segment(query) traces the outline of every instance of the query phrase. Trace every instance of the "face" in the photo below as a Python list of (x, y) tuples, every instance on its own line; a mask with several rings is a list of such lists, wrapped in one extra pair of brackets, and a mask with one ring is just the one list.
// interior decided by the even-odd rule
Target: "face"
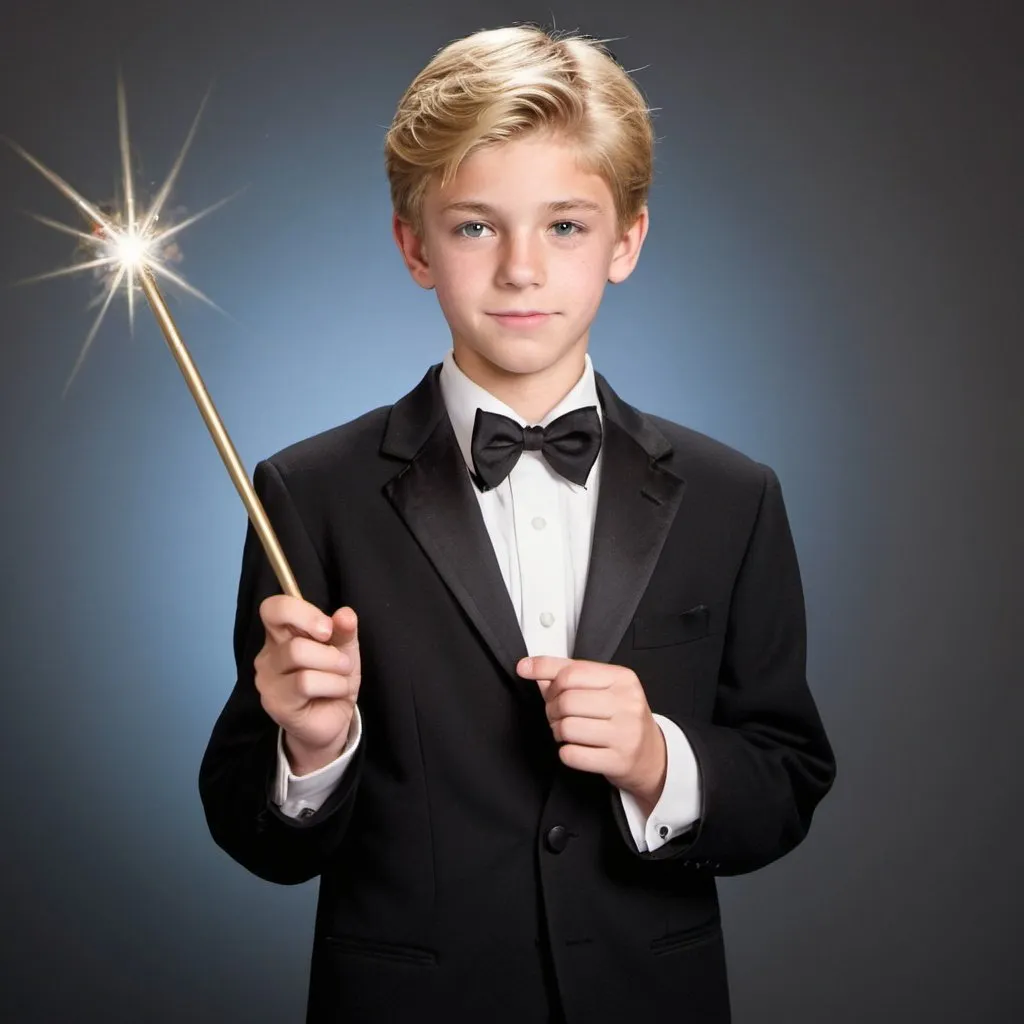
[[(477, 150), (461, 164), (456, 177), (442, 191), (433, 179), (424, 195), (422, 239), (414, 235), (409, 225), (394, 217), (394, 234), (413, 278), (424, 288), (434, 288), (452, 334), (455, 359), (462, 371), (528, 418), (541, 419), (580, 378), (591, 325), (608, 281), (621, 282), (633, 271), (647, 228), (647, 208), (624, 235), (618, 234), (612, 193), (602, 178), (579, 167), (573, 148), (553, 135), (528, 137)], [(503, 315), (537, 311), (539, 318)]]

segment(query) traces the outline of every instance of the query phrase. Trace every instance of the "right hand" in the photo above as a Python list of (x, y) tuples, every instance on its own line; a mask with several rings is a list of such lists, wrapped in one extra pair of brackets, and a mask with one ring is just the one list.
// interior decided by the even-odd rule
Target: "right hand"
[(357, 614), (351, 607), (344, 606), (329, 617), (309, 602), (286, 595), (271, 595), (260, 604), (259, 613), (266, 632), (264, 645), (255, 659), (255, 682), (264, 710), (285, 731), (284, 744), (295, 775), (307, 774), (335, 759), (345, 746), (361, 680)]

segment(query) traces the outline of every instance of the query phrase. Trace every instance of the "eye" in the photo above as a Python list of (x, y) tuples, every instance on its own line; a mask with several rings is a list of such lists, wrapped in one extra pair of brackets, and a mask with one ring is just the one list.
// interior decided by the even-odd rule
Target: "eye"
[(486, 226), (480, 222), (468, 222), (459, 226), (455, 229), (455, 233), (460, 237), (467, 238), (479, 238), (483, 236), (477, 234), (463, 234), (464, 229), (469, 228), (486, 228)]
[(570, 233), (560, 233), (556, 232), (557, 236), (563, 238), (569, 238), (576, 234), (581, 234), (587, 230), (584, 226), (575, 222), (565, 221), (557, 222), (552, 227), (566, 227), (576, 229)]

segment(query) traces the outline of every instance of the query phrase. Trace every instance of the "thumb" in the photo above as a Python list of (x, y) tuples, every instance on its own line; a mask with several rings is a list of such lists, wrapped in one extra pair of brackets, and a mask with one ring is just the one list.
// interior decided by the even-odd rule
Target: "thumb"
[(343, 606), (331, 615), (333, 632), (330, 643), (341, 651), (358, 644), (358, 616), (350, 606)]

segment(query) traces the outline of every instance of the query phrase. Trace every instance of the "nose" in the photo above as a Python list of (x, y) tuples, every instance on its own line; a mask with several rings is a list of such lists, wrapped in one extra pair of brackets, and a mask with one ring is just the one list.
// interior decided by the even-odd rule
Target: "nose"
[(525, 230), (508, 234), (502, 246), (498, 272), (499, 280), (501, 284), (520, 288), (543, 284), (545, 273), (543, 249), (543, 241), (531, 232)]

